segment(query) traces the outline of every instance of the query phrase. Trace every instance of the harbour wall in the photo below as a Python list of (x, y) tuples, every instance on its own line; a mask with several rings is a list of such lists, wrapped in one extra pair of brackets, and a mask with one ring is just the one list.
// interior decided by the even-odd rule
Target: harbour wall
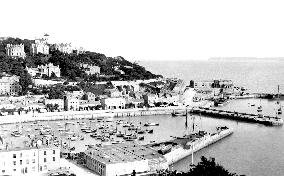
[(229, 129), (222, 131), (212, 136), (212, 135), (208, 138), (203, 141), (200, 141), (200, 144), (196, 145), (193, 146), (193, 150), (192, 148), (188, 149), (185, 149), (181, 147), (174, 150), (169, 153), (165, 154), (165, 157), (169, 166), (190, 155), (193, 153), (198, 151), (220, 140), (232, 134), (233, 132), (233, 130)]
[(101, 118), (106, 117), (104, 118), (117, 117), (138, 116), (142, 116), (163, 115), (170, 114), (174, 111), (184, 111), (186, 107), (182, 106), (174, 106), (170, 107), (146, 108), (126, 109), (106, 110), (84, 111), (72, 111), (54, 112), (38, 113), (34, 113), (18, 115), (14, 115), (0, 116), (0, 124), (21, 123), (37, 121), (44, 121), (67, 120), (75, 120), (84, 119)]
[(200, 108), (195, 107), (197, 108), (192, 108), (190, 111), (190, 113), (194, 114), (198, 114), (212, 117), (219, 118), (229, 119), (234, 120), (250, 122), (256, 123), (260, 123), (266, 125), (276, 126), (283, 125), (283, 120), (279, 118), (272, 116), (264, 116), (262, 117), (257, 114), (245, 113), (221, 110), (220, 109), (206, 108), (198, 107)]

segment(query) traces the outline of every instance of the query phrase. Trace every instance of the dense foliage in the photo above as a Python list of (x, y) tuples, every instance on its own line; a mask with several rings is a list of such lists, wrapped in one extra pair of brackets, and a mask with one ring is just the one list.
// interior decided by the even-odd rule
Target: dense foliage
[[(31, 83), (31, 78), (25, 70), (26, 67), (36, 67), (40, 65), (44, 65), (50, 62), (55, 65), (59, 65), (61, 72), (61, 76), (66, 79), (70, 81), (79, 81), (92, 82), (101, 81), (124, 80), (151, 79), (153, 78), (162, 77), (161, 75), (155, 75), (148, 71), (143, 67), (135, 63), (130, 62), (126, 60), (121, 56), (113, 58), (111, 57), (107, 57), (103, 54), (88, 51), (82, 54), (66, 54), (61, 52), (57, 50), (51, 50), (49, 55), (47, 56), (41, 54), (31, 55), (30, 52), (30, 47), (34, 40), (21, 39), (17, 38), (8, 38), (8, 39), (0, 41), (0, 73), (3, 72), (14, 75), (17, 75), (21, 77), (20, 83), (24, 94), (28, 91), (28, 87)], [(14, 58), (8, 57), (5, 53), (5, 48), (7, 44), (25, 44), (24, 48), (26, 55), (26, 59), (18, 58)], [(92, 64), (99, 66), (101, 71), (100, 75), (88, 75), (84, 72), (80, 66), (81, 63)], [(56, 78), (53, 74), (51, 78)]]
[(176, 171), (165, 171), (158, 174), (158, 175), (177, 176), (238, 176), (237, 174), (233, 173), (231, 173), (222, 166), (217, 163), (216, 163), (214, 158), (207, 159), (207, 158), (203, 156), (202, 155), (201, 160), (197, 165), (193, 165), (188, 172), (185, 172), (179, 173)]

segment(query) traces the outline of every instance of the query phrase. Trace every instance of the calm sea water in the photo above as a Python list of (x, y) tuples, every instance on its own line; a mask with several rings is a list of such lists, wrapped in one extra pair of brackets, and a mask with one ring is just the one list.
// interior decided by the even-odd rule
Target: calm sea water
[[(226, 125), (234, 129), (233, 135), (194, 154), (195, 162), (198, 162), (200, 156), (214, 157), (220, 163), (233, 172), (240, 174), (250, 175), (255, 176), (266, 175), (280, 176), (284, 175), (284, 167), (282, 167), (284, 163), (284, 131), (283, 127), (268, 127), (258, 124), (246, 123), (227, 120), (215, 119), (203, 117), (201, 125), (205, 129), (213, 125)], [(284, 93), (284, 62), (279, 62), (275, 61), (271, 62), (236, 62), (202, 61), (191, 61), (187, 62), (146, 62), (140, 63), (148, 69), (157, 74), (161, 74), (167, 77), (178, 77), (187, 81), (191, 80), (226, 79), (232, 79), (236, 85), (244, 86), (252, 92), (264, 92), (273, 93), (277, 92), (277, 85), (280, 85), (280, 92)], [(263, 114), (275, 115), (276, 102), (274, 101), (251, 99), (239, 100), (233, 101), (223, 108), (233, 110), (245, 112), (256, 112), (256, 108), (249, 105), (250, 104), (263, 105)], [(175, 164), (175, 168), (179, 170), (187, 170), (188, 166), (191, 162), (191, 157), (188, 157)], [(284, 102), (282, 101), (282, 106)]]
[(236, 85), (243, 86), (250, 89), (253, 92), (277, 92), (277, 85), (280, 85), (280, 91), (284, 93), (284, 60), (282, 61), (264, 61), (258, 62), (254, 61), (242, 62), (210, 61), (162, 61), (153, 61), (141, 62), (140, 64), (144, 66), (151, 71), (156, 74), (161, 74), (167, 77), (175, 77), (183, 79), (187, 81), (194, 80), (226, 79), (232, 79)]

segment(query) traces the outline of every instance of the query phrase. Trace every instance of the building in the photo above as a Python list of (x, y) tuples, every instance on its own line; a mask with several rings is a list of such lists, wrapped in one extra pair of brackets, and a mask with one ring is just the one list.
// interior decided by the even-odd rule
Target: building
[(41, 76), (45, 75), (49, 77), (51, 77), (52, 73), (54, 73), (56, 77), (60, 77), (60, 73), (61, 74), (59, 66), (56, 66), (51, 63), (50, 63), (46, 65), (41, 65), (36, 68), (26, 68), (29, 74), (33, 77), (43, 77)]
[(65, 96), (64, 99), (64, 110), (67, 111), (71, 110), (75, 111), (79, 110), (80, 105), (79, 101), (80, 102), (78, 99), (73, 98), (69, 98)]
[(111, 98), (117, 97), (121, 97), (122, 96), (122, 92), (121, 92), (115, 88), (113, 89), (105, 89), (104, 91), (104, 95), (107, 95), (109, 97), (113, 97)]
[(144, 103), (145, 105), (154, 106), (155, 106), (155, 103), (160, 102), (160, 98), (155, 94), (145, 94), (144, 96), (143, 94)]
[(52, 73), (53, 73), (57, 76), (55, 77), (60, 77), (60, 69), (58, 65), (56, 66), (51, 63), (50, 63), (46, 65), (42, 65), (38, 66), (38, 73), (41, 75), (45, 74), (46, 75), (49, 77), (51, 77)]
[(101, 176), (131, 175), (135, 170), (135, 172), (143, 175), (152, 174), (156, 173), (157, 170), (167, 169), (168, 167), (166, 160), (164, 156), (153, 150), (147, 147), (135, 144), (129, 144), (107, 145), (106, 146), (89, 148), (85, 152), (86, 166), (97, 174)]
[(49, 54), (49, 47), (47, 43), (47, 39), (45, 38), (41, 38), (43, 39), (37, 39), (36, 38), (35, 43), (32, 44), (30, 48), (30, 51), (32, 55), (38, 54), (39, 53), (47, 55)]
[(12, 45), (14, 44), (7, 44), (5, 50), (6, 48), (6, 54), (9, 56), (14, 57), (18, 57), (25, 58), (26, 56), (24, 49), (24, 44)]
[(105, 108), (105, 110), (112, 109), (125, 109), (126, 100), (123, 98), (105, 98), (101, 99), (101, 104), (104, 110)]
[(73, 49), (72, 48), (71, 43), (59, 43), (61, 44), (56, 44), (54, 45), (54, 49), (59, 51), (63, 53), (69, 54), (73, 53)]
[(64, 100), (62, 99), (44, 99), (43, 103), (44, 103), (45, 106), (48, 104), (54, 105), (53, 106), (57, 104), (58, 106), (58, 110), (63, 110), (64, 108)]
[(85, 53), (85, 49), (82, 47), (78, 47), (80, 48), (76, 48), (72, 51), (77, 54), (77, 55)]
[(56, 147), (42, 146), (40, 147), (35, 147), (19, 148), (11, 149), (7, 148), (3, 150), (0, 150), (0, 175), (16, 175), (14, 176), (23, 175), (27, 175), (36, 174), (42, 172), (46, 172), (49, 170), (57, 168), (59, 164), (60, 158), (60, 149)]
[(209, 89), (213, 88), (213, 84), (214, 82), (213, 80), (209, 80), (197, 81), (191, 80), (190, 83), (190, 87), (197, 89), (205, 89), (203, 88)]
[(20, 77), (18, 76), (12, 75), (14, 76), (10, 75), (3, 73), (5, 74), (0, 75), (0, 95), (4, 95), (17, 96), (21, 91), (22, 90), (20, 85), (19, 82)]
[(48, 80), (40, 79), (32, 79), (32, 81), (35, 87), (41, 88), (44, 87), (48, 87), (58, 84), (62, 84), (65, 82), (63, 81)]
[(81, 64), (80, 66), (82, 70), (86, 72), (88, 75), (92, 75), (94, 74), (99, 75), (100, 73), (100, 67), (97, 66), (93, 64)]
[(79, 90), (77, 91), (65, 91), (66, 96), (71, 99), (73, 98), (74, 99), (81, 99), (83, 97), (84, 93), (84, 91), (83, 90)]
[(94, 110), (96, 106), (100, 105), (100, 101), (90, 100), (79, 100), (79, 110)]

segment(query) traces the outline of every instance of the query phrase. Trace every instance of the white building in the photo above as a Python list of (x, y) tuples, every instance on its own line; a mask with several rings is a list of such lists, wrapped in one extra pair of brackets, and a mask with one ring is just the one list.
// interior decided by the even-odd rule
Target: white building
[(80, 102), (78, 99), (72, 98), (66, 98), (65, 96), (64, 105), (64, 110), (68, 111), (71, 110), (75, 111), (79, 110), (80, 105), (79, 101)]
[(39, 88), (41, 87), (45, 87), (43, 86), (47, 87), (58, 84), (63, 84), (63, 81), (46, 80), (42, 79), (32, 79), (34, 85)]
[(37, 54), (39, 53), (47, 55), (49, 54), (49, 47), (47, 43), (47, 39), (43, 38), (41, 39), (37, 39), (36, 38), (35, 43), (32, 44), (30, 48), (31, 55), (32, 54)]
[(100, 67), (93, 64), (81, 64), (80, 66), (82, 70), (86, 72), (88, 75), (99, 74), (100, 74)]
[(26, 55), (24, 51), (24, 44), (15, 45), (11, 44), (7, 44), (5, 50), (6, 48), (6, 54), (9, 56), (14, 57), (18, 57), (25, 58), (26, 56)]
[(94, 147), (89, 149), (85, 151), (86, 165), (88, 168), (92, 170), (97, 174), (101, 176), (131, 175), (135, 169), (135, 172), (143, 175), (152, 174), (158, 170), (167, 169), (168, 167), (166, 160), (163, 156), (159, 154), (155, 151), (149, 148), (135, 144), (120, 144), (118, 145), (111, 145), (100, 147)]
[(36, 174), (42, 172), (47, 172), (48, 170), (55, 169), (58, 167), (60, 159), (60, 149), (56, 147), (51, 147), (44, 146), (40, 147), (35, 147), (23, 148), (9, 149), (0, 150), (0, 175), (11, 175), (15, 176), (22, 175), (27, 175)]
[(51, 76), (53, 72), (56, 76), (56, 77), (60, 77), (60, 73), (61, 74), (59, 66), (56, 66), (51, 63), (50, 63), (46, 65), (41, 65), (36, 68), (26, 68), (29, 74), (33, 77), (37, 76), (38, 77), (42, 77), (42, 75), (47, 75), (48, 77), (52, 77)]
[(17, 76), (13, 75), (13, 76), (6, 74), (2, 74), (4, 75), (0, 75), (0, 95), (9, 95), (14, 96), (18, 95), (21, 91), (21, 86), (19, 84), (19, 76)]
[(111, 109), (123, 109), (125, 108), (126, 100), (123, 98), (103, 98), (102, 100), (101, 98), (101, 103), (102, 107), (106, 110)]
[(73, 51), (71, 44), (72, 43), (67, 43), (63, 44), (65, 43), (61, 43), (59, 44), (55, 44), (54, 48), (56, 49), (54, 50), (57, 50), (63, 53), (71, 54)]

